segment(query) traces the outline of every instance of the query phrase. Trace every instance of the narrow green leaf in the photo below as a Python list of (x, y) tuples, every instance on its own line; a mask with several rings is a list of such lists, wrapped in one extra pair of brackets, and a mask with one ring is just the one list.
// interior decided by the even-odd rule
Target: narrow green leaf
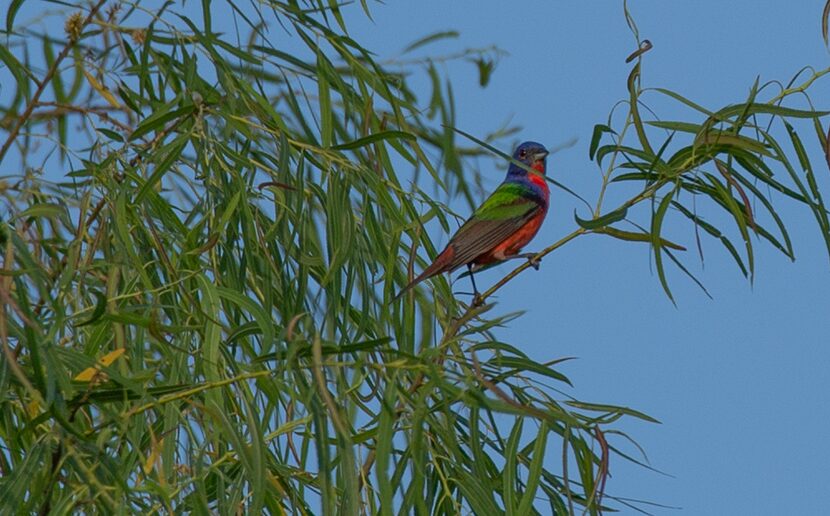
[(566, 404), (576, 408), (597, 412), (603, 412), (611, 414), (621, 414), (631, 416), (652, 423), (660, 423), (660, 421), (639, 411), (626, 407), (604, 404), (592, 403), (577, 401), (565, 401)]
[(517, 418), (514, 424), (504, 450), (504, 456), (506, 460), (503, 471), (502, 479), (503, 501), (507, 515), (526, 514), (517, 511), (519, 508), (519, 500), (517, 497), (517, 479), (518, 467), (517, 460), (519, 449), (519, 444), (522, 433), (524, 418)]
[(655, 264), (660, 282), (665, 292), (671, 301), (675, 304), (675, 301), (668, 285), (662, 260), (662, 239), (660, 234), (664, 217), (673, 198), (675, 191), (673, 190), (665, 195), (661, 201), (656, 211), (652, 216), (651, 230), (653, 251), (654, 249)]
[(241, 308), (250, 313), (253, 318), (253, 322), (257, 324), (263, 336), (263, 346), (267, 349), (275, 340), (274, 324), (268, 313), (262, 306), (252, 299), (243, 295), (237, 291), (229, 288), (219, 286), (215, 288), (218, 297), (229, 301)]
[(663, 121), (655, 120), (653, 121), (646, 121), (645, 124), (655, 127), (675, 131), (696, 134), (701, 130), (703, 126), (699, 124), (677, 121)]
[(494, 358), (488, 362), (500, 367), (501, 368), (507, 367), (516, 369), (525, 373), (535, 373), (567, 384), (572, 385), (570, 381), (567, 377), (544, 364), (539, 363), (527, 358), (517, 357), (502, 356)]
[(332, 149), (337, 150), (351, 150), (366, 146), (376, 142), (392, 139), (402, 139), (414, 141), (416, 140), (416, 136), (410, 133), (399, 131), (390, 130), (388, 131), (383, 131), (343, 144), (333, 146)]
[(90, 292), (95, 296), (97, 301), (96, 306), (91, 316), (86, 320), (74, 326), (77, 328), (82, 327), (96, 322), (103, 316), (106, 311), (107, 305), (107, 299), (105, 295), (95, 289)]
[(414, 50), (434, 42), (444, 39), (455, 39), (459, 37), (459, 32), (452, 30), (448, 31), (442, 31), (431, 34), (417, 40), (407, 46), (403, 51), (403, 53), (408, 53)]
[[(653, 237), (651, 234), (643, 232), (630, 232), (607, 226), (594, 229), (594, 232), (608, 235), (621, 240), (640, 242), (645, 242), (652, 243)], [(661, 238), (661, 246), (681, 251), (686, 251), (686, 248), (665, 239)]]
[(711, 299), (714, 299), (700, 280), (685, 267), (681, 261), (676, 258), (672, 252), (667, 249), (663, 249), (665, 253), (674, 264), (702, 290), (705, 295)]
[(375, 449), (375, 454), (377, 465), (377, 470), (380, 510), (381, 516), (392, 516), (394, 505), (394, 490), (389, 478), (389, 468), (392, 463), (394, 450), (393, 445), (395, 417), (394, 406), (397, 400), (397, 389), (391, 386), (396, 384), (394, 375), (387, 385), (384, 395), (384, 404), (381, 409), (377, 429), (377, 437)]
[(485, 479), (481, 479), (472, 475), (460, 467), (454, 467), (455, 473), (458, 477), (456, 485), (474, 512), (474, 514), (493, 515), (501, 513), (501, 511), (493, 498), (492, 491), (489, 487), (484, 485)]
[(828, 115), (830, 111), (802, 110), (784, 107), (778, 105), (758, 103), (753, 103), (749, 104), (740, 104), (726, 107), (717, 112), (712, 115), (716, 120), (727, 120), (731, 117), (742, 114), (748, 116), (758, 114), (768, 114), (785, 118), (816, 118)]
[(574, 216), (575, 220), (580, 227), (588, 230), (592, 230), (606, 226), (625, 219), (627, 212), (627, 207), (623, 207), (593, 219), (586, 220), (582, 219), (574, 212)]
[(489, 84), (492, 73), (494, 71), (495, 65), (493, 60), (480, 57), (482, 58), (475, 59), (474, 61), (477, 67), (479, 74), (479, 84), (482, 88), (487, 86)]
[(9, 7), (6, 14), (6, 29), (7, 37), (13, 33), (14, 21), (16, 16), (19, 9), (23, 5), (23, 0), (11, 0)]
[(749, 152), (766, 156), (773, 156), (763, 143), (748, 137), (713, 131), (699, 136), (695, 141), (695, 145), (712, 145), (726, 147), (736, 147), (745, 150)]
[(525, 489), (516, 514), (523, 515), (530, 514), (533, 507), (533, 502), (536, 496), (543, 467), (548, 435), (548, 427), (547, 422), (543, 420), (537, 433), (533, 450), (531, 463), (529, 467), (528, 478), (525, 485)]
[(589, 159), (593, 160), (603, 134), (606, 133), (617, 134), (609, 126), (602, 124), (598, 124), (594, 126), (594, 127), (590, 144), (589, 149)]
[(50, 439), (42, 439), (30, 445), (18, 464), (12, 470), (8, 475), (4, 475), (3, 484), (3, 489), (0, 489), (0, 506), (10, 508), (24, 508), (27, 496), (31, 491), (32, 485), (37, 479), (41, 478), (48, 469), (48, 454), (53, 444)]
[(114, 131), (105, 128), (95, 127), (95, 131), (107, 137), (111, 140), (121, 143), (124, 143), (124, 138), (118, 133)]
[(340, 10), (339, 0), (328, 0), (329, 8), (331, 11), (340, 28), (343, 32), (347, 32), (346, 25), (344, 19)]
[(70, 102), (74, 101), (80, 92), (84, 82), (85, 77), (83, 71), (84, 62), (80, 46), (76, 45), (72, 50), (73, 67), (74, 73), (72, 83), (66, 96), (66, 101)]
[(820, 203), (821, 196), (815, 179), (810, 161), (805, 148), (798, 134), (790, 123), (785, 123), (785, 125), (802, 169), (806, 175), (807, 182), (814, 199), (815, 199)]
[(320, 119), (321, 145), (326, 148), (331, 146), (333, 133), (333, 119), (329, 84), (326, 75), (325, 57), (318, 52), (318, 69), (317, 77), (320, 112)]
[(188, 116), (195, 112), (195, 106), (191, 104), (181, 108), (170, 111), (167, 110), (173, 105), (169, 104), (141, 122), (132, 133), (129, 138), (129, 141), (133, 141), (153, 131), (162, 129), (166, 123), (174, 120)]
[(693, 213), (681, 204), (673, 200), (672, 205), (677, 209), (685, 216), (694, 222), (697, 226), (701, 228), (713, 237), (718, 239), (731, 255), (740, 269), (744, 277), (748, 277), (749, 273), (744, 263), (742, 258), (735, 247), (729, 239), (719, 230), (714, 226)]
[(735, 179), (742, 184), (752, 195), (754, 200), (759, 201), (773, 218), (780, 234), (784, 242), (781, 243), (768, 232), (756, 221), (756, 228), (760, 234), (778, 248), (793, 261), (794, 257), (791, 241), (787, 229), (782, 220), (770, 202), (757, 186), (751, 180), (751, 178), (747, 178), (740, 174), (734, 174)]
[(24, 67), (6, 47), (6, 45), (0, 45), (0, 61), (2, 61), (14, 77), (17, 82), (19, 90), (28, 90), (27, 85), (27, 76), (30, 76), (30, 72), (28, 72), (28, 67)]
[(16, 220), (25, 219), (30, 217), (35, 218), (55, 218), (66, 214), (66, 208), (57, 204), (47, 203), (39, 203), (31, 206), (15, 215), (11, 220)]
[(649, 163), (654, 163), (653, 168), (662, 173), (666, 170), (666, 165), (661, 158), (649, 152), (634, 148), (615, 144), (604, 145), (597, 149), (595, 156), (597, 163), (601, 165), (604, 158), (607, 154), (623, 153), (626, 157), (633, 156)]
[(212, 31), (212, 19), (210, 7), (210, 0), (202, 0), (202, 11), (204, 26), (204, 32), (210, 34)]
[(628, 78), (629, 102), (629, 110), (634, 127), (643, 150), (647, 153), (653, 155), (654, 152), (648, 140), (642, 120), (639, 113), (639, 96), (640, 92), (639, 88), (640, 62), (638, 62), (633, 68)]
[(161, 180), (163, 176), (178, 160), (184, 148), (188, 144), (189, 134), (181, 134), (174, 141), (158, 150), (158, 153), (165, 157), (159, 161), (150, 177), (144, 183), (139, 190), (134, 200), (135, 204), (141, 204), (144, 199), (148, 194)]

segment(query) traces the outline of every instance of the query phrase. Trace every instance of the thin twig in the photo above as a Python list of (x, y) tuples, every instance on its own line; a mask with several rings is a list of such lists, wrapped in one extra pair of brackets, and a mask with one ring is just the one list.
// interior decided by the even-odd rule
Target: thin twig
[(607, 441), (601, 428), (597, 425), (594, 429), (596, 441), (600, 444), (600, 462), (597, 470), (597, 474), (591, 494), (586, 501), (584, 506), (583, 515), (587, 514), (590, 510), (592, 505), (601, 513), (602, 506), (601, 505), (605, 490), (606, 481), (608, 477), (609, 459), (609, 447)]
[(334, 401), (327, 387), (327, 381), (323, 370), (321, 342), (320, 338), (315, 338), (312, 345), (313, 373), (318, 384), (319, 390), (324, 403), (328, 409), (333, 424), (343, 438), (347, 438), (350, 434), (349, 430), (343, 421), (339, 412), (338, 406)]
[[(145, 150), (152, 151), (156, 145), (174, 130), (184, 119), (180, 118), (161, 131), (151, 140), (144, 145)], [(100, 214), (107, 201), (107, 197), (103, 196), (94, 207), (86, 221), (86, 228), (88, 229)], [(137, 153), (129, 162), (130, 167), (135, 167), (141, 161), (141, 154)], [(115, 179), (120, 182), (123, 178), (123, 174), (117, 172)]]
[(486, 378), (483, 373), (479, 362), (475, 353), (471, 354), (475, 374), (478, 379), (485, 387), (496, 395), (501, 400), (511, 406), (518, 409), (523, 412), (526, 412), (541, 420), (549, 419), (549, 415), (543, 411), (531, 406), (520, 403), (511, 397), (494, 383)]
[(715, 159), (714, 161), (718, 170), (731, 186), (735, 188), (742, 199), (744, 206), (745, 216), (751, 228), (757, 233), (758, 229), (755, 223), (750, 202), (748, 197), (741, 185), (734, 179), (730, 173), (728, 168), (721, 160)]
[(795, 87), (789, 88), (782, 91), (768, 102), (768, 104), (773, 104), (792, 94), (806, 91), (816, 80), (829, 73), (830, 73), (830, 67), (816, 72), (812, 76), (800, 85)]
[[(211, 382), (206, 382), (181, 391), (161, 396), (153, 401), (130, 409), (124, 412), (122, 416), (124, 420), (151, 409), (160, 407), (173, 401), (186, 400), (190, 397), (201, 392), (215, 388), (223, 387), (227, 385), (267, 376), (272, 374), (272, 371), (265, 370), (241, 374), (233, 377)], [(101, 429), (98, 427), (93, 427), (86, 435), (91, 435)]]
[(98, 106), (84, 107), (54, 102), (39, 102), (37, 107), (54, 107), (55, 109), (47, 111), (39, 111), (33, 114), (31, 118), (51, 118), (68, 114), (73, 113), (84, 115), (95, 115), (103, 121), (111, 124), (128, 133), (132, 131), (132, 127), (108, 115), (108, 113), (117, 112), (122, 112), (122, 109), (109, 106)]
[[(61, 63), (76, 44), (77, 39), (71, 38), (58, 55), (37, 88), (23, 113), (18, 118), (7, 139), (0, 150), (0, 161), (1, 163), (10, 147), (17, 137), (23, 125), (27, 122), (38, 103), (41, 96), (57, 71)], [(82, 29), (89, 24), (106, 1), (107, 0), (100, 0), (93, 7), (88, 15), (81, 24)]]
[(570, 482), (568, 470), (568, 448), (570, 441), (570, 426), (566, 424), (562, 435), (563, 439), (562, 459), (563, 481), (563, 485), (565, 490), (569, 508), (569, 514), (575, 514), (574, 508), (573, 497), (570, 487)]
[(598, 484), (596, 505), (601, 508), (603, 495), (604, 496), (607, 479), (609, 475), (609, 464), (610, 456), (609, 447), (603, 432), (598, 425), (595, 430), (597, 440), (599, 441), (602, 454), (599, 471), (600, 480)]
[[(8, 342), (8, 331), (7, 324), (6, 305), (10, 306), (20, 313), (16, 308), (16, 305), (12, 306), (13, 299), (8, 293), (11, 287), (11, 277), (0, 276), (0, 297), (4, 298), (0, 306), (0, 344), (7, 363), (11, 371), (25, 389), (35, 397), (39, 397), (38, 392), (29, 381), (19, 364), (18, 359), (21, 347), (19, 346), (13, 350)], [(8, 238), (3, 263), (0, 263), (0, 271), (6, 270), (11, 272), (13, 256), (12, 238)], [(23, 317), (24, 323), (25, 325), (25, 317)]]
[(544, 257), (573, 239), (589, 231), (583, 228), (578, 229), (567, 235), (538, 253), (531, 259), (516, 268), (505, 276), (477, 298), (480, 305), (489, 297), (519, 274), (530, 267), (532, 267), (532, 263), (538, 263)]

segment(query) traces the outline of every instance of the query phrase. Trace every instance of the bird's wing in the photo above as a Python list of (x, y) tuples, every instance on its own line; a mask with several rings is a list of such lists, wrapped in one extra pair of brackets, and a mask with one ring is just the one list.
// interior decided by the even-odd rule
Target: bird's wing
[(544, 208), (544, 201), (525, 195), (524, 189), (519, 185), (513, 185), (505, 183), (495, 190), (492, 194), (459, 229), (447, 245), (454, 248), (453, 260), (448, 270), (452, 270), (491, 250), (521, 228)]

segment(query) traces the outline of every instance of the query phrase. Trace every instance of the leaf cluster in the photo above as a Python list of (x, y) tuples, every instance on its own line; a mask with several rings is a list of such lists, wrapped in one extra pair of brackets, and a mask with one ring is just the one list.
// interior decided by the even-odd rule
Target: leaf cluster
[[(0, 124), (7, 132), (0, 155), (5, 170), (17, 169), (3, 179), (0, 339), (3, 357), (0, 379), (0, 506), (36, 511), (251, 513), (506, 512), (523, 514), (540, 509), (539, 496), (556, 512), (602, 509), (613, 422), (624, 415), (651, 419), (629, 409), (579, 402), (552, 387), (569, 385), (554, 361), (540, 365), (512, 345), (495, 340), (490, 330), (511, 320), (453, 300), (449, 285), (441, 281), (436, 292), (448, 302), (434, 305), (419, 292), (417, 300), (390, 307), (385, 300), (407, 279), (413, 247), (435, 253), (425, 228), (436, 222), (450, 229), (444, 198), (478, 199), (468, 164), (485, 149), (456, 139), (453, 91), (435, 63), (447, 59), (473, 63), (485, 86), (500, 54), (491, 49), (381, 63), (347, 33), (340, 6), (333, 2), (202, 3), (199, 9), (99, 1), (91, 6), (79, 3), (66, 12), (66, 36), (21, 20), (33, 15), (16, 1), (6, 11), (6, 46), (0, 52), (14, 94), (3, 98)], [(425, 74), (432, 88), (425, 101), (408, 87), (412, 74)], [(431, 35), (409, 46), (409, 53), (457, 33)], [(512, 133), (508, 127), (484, 139), (496, 143)], [(551, 446), (561, 446), (563, 461), (549, 459)]]

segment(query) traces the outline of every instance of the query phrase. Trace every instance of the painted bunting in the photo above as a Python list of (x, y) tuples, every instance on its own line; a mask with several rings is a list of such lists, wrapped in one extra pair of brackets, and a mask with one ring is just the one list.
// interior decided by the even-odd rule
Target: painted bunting
[(482, 266), (518, 257), (532, 259), (533, 253), (519, 254), (521, 250), (537, 233), (547, 213), (549, 201), (549, 190), (545, 178), (545, 160), (549, 152), (539, 143), (528, 141), (518, 146), (512, 157), (537, 173), (531, 172), (513, 163), (509, 166), (506, 178), (497, 188), (457, 231), (451, 238), (446, 247), (426, 269), (393, 298), (393, 302), (422, 281), (445, 272), (451, 272), (463, 265), (468, 267), (474, 290), (474, 302), (479, 298), (472, 273)]

